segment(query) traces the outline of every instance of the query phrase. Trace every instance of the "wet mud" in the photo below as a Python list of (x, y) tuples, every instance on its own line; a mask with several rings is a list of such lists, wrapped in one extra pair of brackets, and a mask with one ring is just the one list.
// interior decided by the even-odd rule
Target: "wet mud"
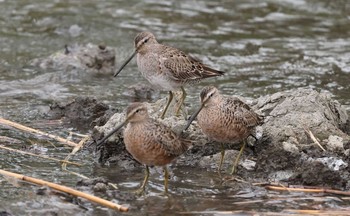
[(84, 45), (76, 44), (70, 45), (66, 45), (60, 50), (52, 54), (47, 57), (37, 58), (30, 62), (31, 65), (37, 67), (44, 69), (61, 69), (65, 71), (70, 71), (76, 69), (80, 70), (84, 70), (88, 72), (109, 74), (113, 74), (115, 69), (115, 52), (114, 48), (108, 47), (105, 44), (97, 45), (89, 43)]
[[(288, 184), (329, 187), (346, 190), (350, 188), (349, 175), (349, 154), (350, 150), (349, 133), (349, 118), (343, 106), (328, 94), (308, 89), (299, 89), (272, 94), (253, 100), (251, 105), (266, 117), (263, 125), (257, 128), (255, 136), (257, 140), (251, 137), (248, 138), (249, 146), (245, 151), (241, 159), (238, 172), (235, 176), (243, 179), (247, 182), (279, 182)], [(174, 166), (188, 166), (209, 169), (216, 173), (216, 166), (220, 156), (220, 145), (207, 139), (195, 122), (184, 135), (193, 141), (193, 146), (173, 163)], [(101, 164), (114, 164), (128, 170), (143, 166), (136, 162), (126, 150), (123, 143), (122, 130), (108, 139), (104, 144), (97, 146), (95, 142), (88, 143), (90, 150), (94, 152), (96, 161)], [(123, 120), (124, 112), (118, 112), (103, 126), (96, 126), (91, 135), (96, 142)], [(241, 143), (225, 144), (227, 150), (223, 167), (227, 173), (240, 148)], [(179, 133), (186, 123), (186, 119), (172, 116), (161, 120)], [(165, 101), (161, 100), (155, 103), (148, 104), (152, 118), (158, 118), (161, 108)], [(314, 142), (306, 131), (310, 131), (319, 141), (324, 150)], [(231, 185), (237, 187), (237, 182)]]
[(56, 102), (51, 105), (48, 113), (47, 114), (49, 118), (55, 120), (60, 119), (65, 127), (73, 127), (81, 131), (87, 131), (91, 129), (95, 126), (97, 126), (105, 124), (112, 114), (118, 110), (108, 108), (109, 106), (92, 98), (86, 97), (78, 97), (74, 99), (67, 102)]

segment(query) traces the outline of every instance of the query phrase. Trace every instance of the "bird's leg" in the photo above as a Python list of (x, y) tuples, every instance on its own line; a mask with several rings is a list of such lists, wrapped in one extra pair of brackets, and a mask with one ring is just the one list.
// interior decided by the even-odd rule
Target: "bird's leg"
[(141, 195), (139, 194), (143, 194), (145, 190), (145, 187), (148, 181), (149, 175), (149, 168), (146, 164), (145, 166), (145, 176), (141, 186), (140, 187), (135, 193)]
[(164, 193), (167, 194), (168, 192), (168, 181), (169, 175), (168, 170), (166, 166), (163, 167), (164, 171)]
[(160, 118), (163, 119), (164, 119), (166, 113), (173, 98), (173, 94), (172, 91), (169, 91), (169, 96), (168, 101), (165, 108), (162, 113)]
[(220, 179), (221, 177), (221, 170), (225, 154), (225, 151), (224, 146), (221, 142), (221, 156), (218, 168), (218, 172)]
[(184, 88), (182, 86), (181, 88), (182, 92), (182, 96), (179, 103), (178, 104), (175, 115), (178, 116), (179, 116), (180, 108), (181, 110), (182, 105), (184, 105), (185, 97), (186, 99), (187, 94)]
[(246, 144), (246, 140), (243, 140), (243, 144), (239, 152), (239, 153), (234, 162), (233, 165), (231, 173), (231, 175), (235, 173), (237, 170), (237, 166), (239, 162), (240, 157), (242, 154), (244, 150)]

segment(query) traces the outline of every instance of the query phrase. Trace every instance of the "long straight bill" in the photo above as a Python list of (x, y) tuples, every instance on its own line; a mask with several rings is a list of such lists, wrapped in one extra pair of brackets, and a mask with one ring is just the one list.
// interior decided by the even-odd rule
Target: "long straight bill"
[(126, 123), (128, 121), (125, 121), (123, 122), (110, 132), (97, 143), (97, 146), (101, 145), (104, 141), (105, 141), (116, 132), (120, 130)]
[(187, 122), (187, 124), (183, 130), (184, 131), (186, 131), (191, 124), (192, 122), (197, 116), (204, 106), (205, 105), (201, 105), (201, 107), (193, 114), (192, 114), (190, 118)]
[(137, 54), (136, 49), (132, 54), (123, 64), (114, 75), (115, 78), (122, 70), (133, 58), (136, 54)]

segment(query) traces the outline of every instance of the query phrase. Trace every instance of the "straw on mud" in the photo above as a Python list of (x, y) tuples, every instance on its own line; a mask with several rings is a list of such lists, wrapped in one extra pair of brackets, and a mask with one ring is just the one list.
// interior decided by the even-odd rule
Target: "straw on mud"
[(76, 135), (74, 136), (78, 136), (84, 138), (88, 136), (88, 135), (78, 133), (74, 132), (69, 132), (69, 136)]
[(319, 142), (310, 130), (304, 127), (305, 132), (307, 133), (314, 143), (318, 145), (323, 151), (326, 151)]
[[(330, 200), (334, 200), (337, 201), (341, 198), (339, 198), (335, 196), (313, 196), (295, 197), (290, 197), (290, 195), (286, 195), (285, 197), (281, 196), (276, 197), (278, 198), (272, 198), (273, 202), (279, 201), (283, 201), (290, 202), (295, 201), (300, 202), (311, 201), (311, 200), (316, 203), (317, 202), (326, 202)], [(257, 203), (265, 203), (268, 201), (265, 199), (254, 199), (252, 200), (242, 201), (232, 202), (233, 205), (249, 205)], [(232, 196), (233, 198), (236, 196)]]
[(118, 204), (112, 202), (92, 195), (73, 189), (69, 187), (60, 185), (46, 181), (39, 179), (34, 178), (11, 172), (0, 169), (0, 174), (7, 176), (13, 177), (17, 179), (43, 186), (46, 186), (56, 190), (70, 194), (74, 196), (80, 197), (112, 209), (117, 210), (124, 212), (128, 211), (128, 207), (122, 206)]
[(342, 195), (350, 196), (350, 191), (342, 191), (333, 189), (321, 188), (314, 189), (312, 188), (290, 188), (275, 186), (269, 185), (264, 187), (267, 189), (274, 190), (284, 191), (295, 192), (303, 192), (320, 193), (328, 193)]
[(282, 211), (284, 212), (282, 213), (287, 213), (287, 215), (291, 215), (291, 214), (295, 215), (296, 214), (315, 215), (319, 215), (319, 216), (323, 215), (327, 216), (334, 215), (336, 216), (349, 215), (349, 210), (310, 210), (312, 209), (308, 210), (292, 209), (287, 209)]
[(72, 174), (80, 177), (85, 179), (89, 179), (89, 178), (81, 174), (71, 171), (67, 170), (67, 163), (69, 163), (69, 160), (73, 154), (74, 155), (85, 143), (85, 142), (89, 140), (90, 138), (89, 136), (85, 136), (77, 145), (77, 146), (74, 147), (71, 153), (68, 154), (64, 161), (66, 162), (63, 162), (62, 167), (63, 170)]
[(178, 212), (178, 213), (182, 215), (203, 215), (207, 214), (212, 215), (236, 215), (247, 214), (254, 215), (258, 213), (259, 212), (253, 211), (248, 211), (238, 210), (226, 211), (222, 211), (216, 210), (218, 211), (212, 210), (206, 210), (204, 211), (196, 211)]
[(35, 129), (19, 124), (2, 118), (0, 118), (0, 124), (7, 125), (5, 126), (10, 126), (21, 130), (29, 132), (33, 134), (37, 134), (49, 137), (50, 138), (54, 139), (64, 144), (75, 147), (77, 144), (73, 142), (58, 136), (54, 135)]
[(285, 187), (284, 185), (278, 182), (255, 182), (257, 183), (252, 183), (253, 186), (268, 186), (266, 185), (272, 186), (276, 186)]
[(20, 150), (16, 149), (15, 149), (1, 145), (0, 144), (0, 148), (3, 149), (10, 151), (16, 152), (17, 153), (24, 154), (36, 157), (38, 157), (54, 161), (62, 163), (67, 163), (78, 166), (82, 166), (83, 165), (75, 162), (73, 162), (67, 161), (54, 158), (44, 155), (38, 155), (33, 153)]
[[(92, 137), (89, 136), (85, 136), (72, 151), (65, 159), (65, 161), (68, 161), (71, 157), (72, 156), (81, 149), (84, 144)], [(62, 169), (67, 172), (85, 179), (89, 179), (89, 178), (79, 173), (77, 173), (69, 170), (68, 171), (66, 165), (68, 164), (63, 163), (62, 165)], [(107, 184), (115, 189), (118, 189), (117, 185), (116, 185), (112, 183), (109, 183)]]
[(177, 214), (188, 215), (207, 215), (205, 214), (212, 215), (255, 215), (276, 216), (282, 216), (299, 215), (328, 215), (326, 216), (332, 215), (336, 216), (349, 215), (349, 211), (347, 210), (307, 210), (289, 209), (285, 209), (287, 210), (283, 210), (280, 212), (272, 212), (246, 211), (242, 210), (222, 211), (196, 211), (180, 212)]
[(16, 144), (21, 143), (22, 143), (22, 141), (14, 138), (4, 136), (0, 136), (0, 140), (1, 142), (14, 143), (18, 143)]

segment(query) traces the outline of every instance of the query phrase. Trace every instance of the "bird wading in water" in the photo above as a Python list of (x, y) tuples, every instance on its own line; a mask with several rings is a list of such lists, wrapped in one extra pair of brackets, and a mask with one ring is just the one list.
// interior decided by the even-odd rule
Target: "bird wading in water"
[(149, 166), (162, 166), (164, 170), (164, 181), (165, 193), (168, 193), (168, 171), (166, 165), (172, 162), (177, 157), (186, 151), (191, 144), (191, 141), (181, 137), (174, 132), (167, 126), (150, 117), (149, 116), (146, 105), (142, 103), (132, 103), (126, 110), (126, 119), (96, 144), (100, 145), (112, 135), (126, 125), (123, 135), (124, 142), (127, 150), (134, 158), (136, 160), (145, 166), (145, 177), (137, 193), (143, 193), (149, 177)]
[(205, 135), (211, 140), (221, 143), (221, 156), (218, 168), (219, 175), (221, 176), (221, 169), (225, 153), (223, 143), (232, 143), (243, 142), (243, 144), (238, 155), (233, 163), (231, 174), (232, 174), (236, 171), (239, 159), (245, 147), (247, 137), (251, 135), (256, 126), (263, 124), (263, 116), (256, 113), (246, 104), (236, 97), (223, 96), (214, 86), (208, 86), (203, 88), (200, 94), (200, 99), (201, 105), (197, 111), (190, 118), (184, 130), (187, 130), (193, 120), (197, 118), (198, 124)]

